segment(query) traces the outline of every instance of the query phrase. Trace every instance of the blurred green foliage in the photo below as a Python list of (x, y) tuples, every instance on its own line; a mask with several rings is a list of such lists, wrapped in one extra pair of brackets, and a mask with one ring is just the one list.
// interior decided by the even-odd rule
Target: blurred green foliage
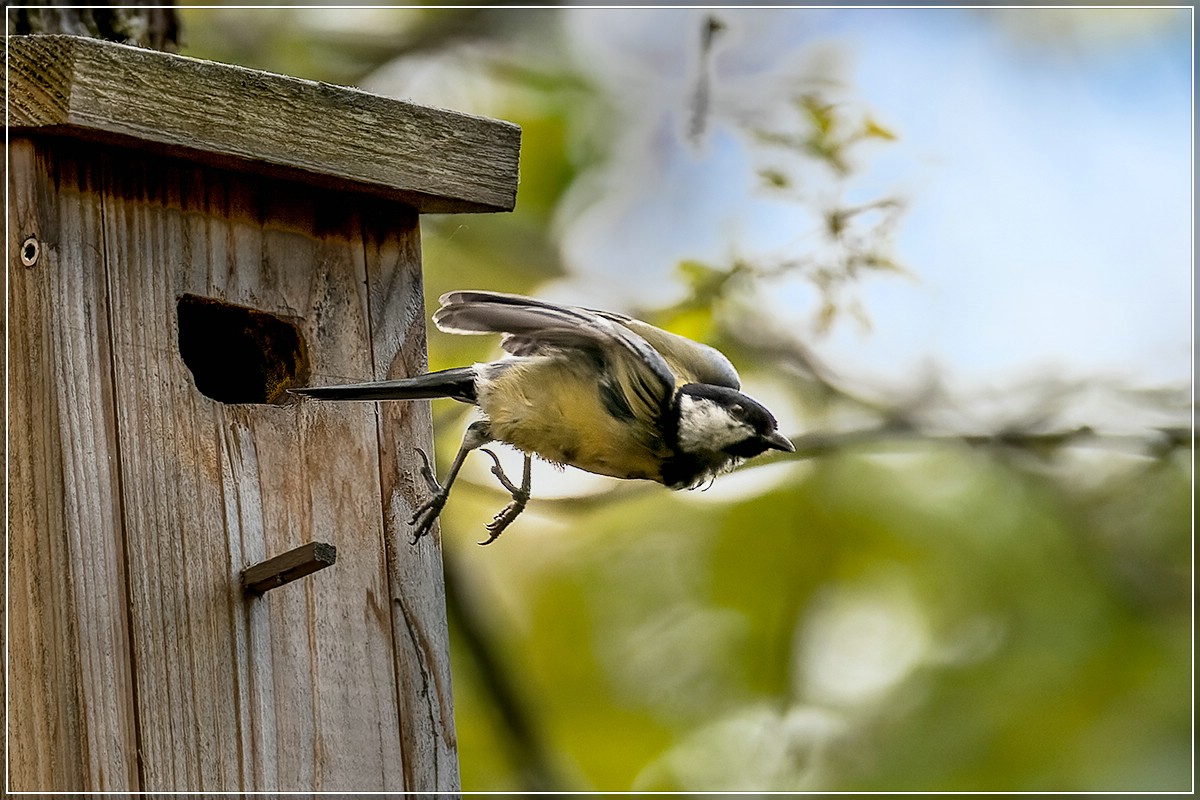
[[(798, 458), (748, 467), (701, 494), (634, 485), (558, 498), (535, 497), (524, 517), (487, 550), (472, 544), (504, 499), (482, 470), (466, 474), (441, 519), (451, 613), (455, 702), (463, 785), (466, 790), (1184, 791), (1191, 782), (1191, 443), (1185, 435), (1161, 447), (1111, 447), (1104, 437), (1012, 430), (958, 436), (925, 428), (897, 402), (864, 399), (821, 368), (800, 344), (754, 316), (753, 293), (778, 271), (799, 271), (823, 293), (814, 328), (838, 325), (843, 311), (868, 319), (853, 297), (858, 282), (899, 270), (889, 243), (905, 203), (887, 196), (852, 205), (836, 199), (864, 165), (855, 148), (885, 145), (899, 135), (869, 115), (851, 116), (816, 91), (805, 91), (786, 127), (746, 131), (765, 148), (757, 174), (767, 191), (791, 192), (797, 179), (783, 154), (825, 164), (833, 201), (815, 209), (825, 244), (780, 263), (679, 264), (686, 297), (672, 308), (639, 309), (656, 322), (726, 349), (747, 378), (785, 396), (793, 418), (807, 420)], [(490, 29), (471, 11), (440, 9), (330, 35), (303, 12), (184, 12), (191, 52), (328, 80), (356, 82), (371, 65), (468, 40), (495, 43), (493, 102), (524, 131), (519, 204), (512, 215), (430, 218), (423, 221), (427, 300), (462, 286), (531, 293), (563, 273), (554, 231), (561, 200), (584, 170), (605, 162), (607, 126), (588, 127), (606, 105), (604, 89), (562, 62), (543, 57), (516, 69), (503, 44), (523, 35), (512, 26)], [(493, 356), (496, 342), (431, 333), (431, 367), (447, 367)], [(457, 448), (466, 410), (449, 402), (434, 405), (442, 464)], [(532, 36), (552, 40), (550, 12)]]

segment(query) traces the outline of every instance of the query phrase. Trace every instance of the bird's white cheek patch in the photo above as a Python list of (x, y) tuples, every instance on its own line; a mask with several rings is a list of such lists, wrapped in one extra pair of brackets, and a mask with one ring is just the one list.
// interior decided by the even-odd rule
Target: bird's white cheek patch
[(684, 452), (714, 452), (739, 442), (747, 438), (749, 432), (745, 425), (733, 419), (723, 407), (711, 400), (683, 395), (680, 400), (679, 445)]

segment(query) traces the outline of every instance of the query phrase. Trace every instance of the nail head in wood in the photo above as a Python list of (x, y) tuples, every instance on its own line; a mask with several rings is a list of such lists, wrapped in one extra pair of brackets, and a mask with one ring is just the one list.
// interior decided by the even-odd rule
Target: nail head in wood
[(319, 542), (311, 542), (247, 568), (242, 573), (242, 585), (245, 592), (258, 595), (332, 565), (336, 560), (336, 547), (331, 544)]
[(24, 266), (28, 267), (32, 267), (36, 265), (40, 252), (40, 245), (36, 236), (29, 236), (23, 243), (21, 249), (21, 259)]

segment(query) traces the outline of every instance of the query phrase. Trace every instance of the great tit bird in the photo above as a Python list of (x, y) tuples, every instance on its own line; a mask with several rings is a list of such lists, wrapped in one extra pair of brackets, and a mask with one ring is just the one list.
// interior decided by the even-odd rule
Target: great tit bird
[[(414, 542), (427, 533), (447, 501), (450, 490), (469, 452), (480, 447), (496, 462), (492, 470), (513, 499), (487, 526), (489, 544), (520, 514), (529, 499), (531, 456), (616, 478), (653, 480), (673, 489), (697, 487), (742, 462), (772, 449), (794, 453), (794, 445), (777, 430), (777, 421), (764, 406), (741, 392), (739, 375), (726, 357), (715, 349), (632, 318), (610, 312), (555, 304), (523, 296), (481, 291), (455, 291), (442, 296), (433, 320), (441, 331), (463, 334), (500, 333), (507, 358), (390, 381), (295, 389), (295, 393), (323, 400), (410, 400), (448, 397), (477, 407), (482, 417), (469, 425), (443, 485), (437, 482), (427, 456), (420, 450), (422, 473), (432, 494), (409, 521), (415, 526)], [(508, 444), (525, 453), (522, 485), (515, 486), (504, 473), (496, 455), (482, 446), (494, 441)]]

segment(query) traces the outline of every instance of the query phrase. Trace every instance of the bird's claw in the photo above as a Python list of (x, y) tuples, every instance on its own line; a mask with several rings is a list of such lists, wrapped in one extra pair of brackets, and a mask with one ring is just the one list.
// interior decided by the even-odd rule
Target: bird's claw
[(479, 545), (487, 545), (494, 541), (517, 517), (525, 508), (530, 496), (530, 475), (527, 462), (522, 485), (518, 487), (507, 477), (496, 454), (486, 447), (480, 449), (492, 458), (494, 465), (491, 470), (501, 484), (512, 496), (512, 500), (485, 527), (489, 534), (486, 540), (478, 542)]
[(420, 456), (422, 463), (420, 473), (426, 482), (431, 492), (438, 494), (442, 493), (443, 489), (436, 479), (429, 459), (426, 453), (420, 448), (416, 448), (415, 452)]
[(527, 498), (515, 498), (500, 512), (495, 515), (493, 521), (484, 526), (489, 533), (488, 539), (476, 543), (482, 546), (489, 544), (494, 541), (516, 518), (525, 508)]
[(422, 449), (415, 449), (422, 461), (422, 466), (419, 472), (426, 482), (432, 493), (430, 497), (415, 510), (409, 521), (410, 525), (415, 527), (411, 544), (415, 544), (429, 532), (444, 507), (448, 497), (448, 493), (437, 481), (430, 464), (428, 457)]
[[(497, 455), (491, 450), (487, 448), (480, 448), (481, 452), (485, 453), (492, 458), (494, 464), (491, 468), (491, 471), (506, 490), (515, 497), (523, 491), (513, 484), (504, 471)], [(524, 491), (527, 495), (529, 489), (525, 487)]]
[(440, 514), (446, 502), (446, 497), (443, 493), (432, 496), (416, 510), (408, 524), (415, 526), (411, 543), (415, 545), (422, 537), (428, 534), (434, 522)]

